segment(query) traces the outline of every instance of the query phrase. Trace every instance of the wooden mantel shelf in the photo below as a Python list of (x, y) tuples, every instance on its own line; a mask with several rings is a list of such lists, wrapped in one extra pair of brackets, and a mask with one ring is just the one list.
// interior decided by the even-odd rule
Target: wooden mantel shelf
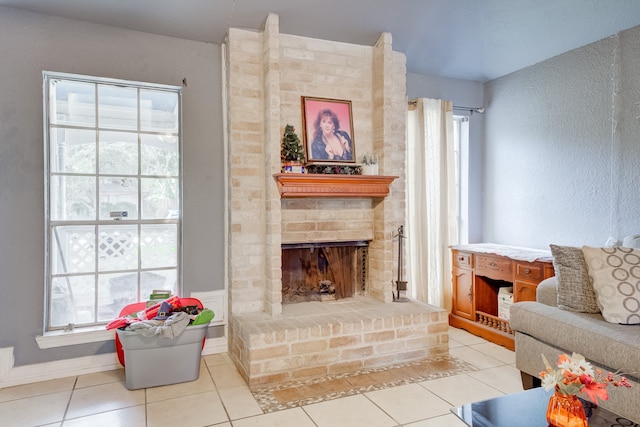
[(280, 173), (273, 175), (277, 183), (282, 198), (311, 197), (370, 197), (374, 198), (387, 196), (389, 192), (389, 186), (398, 176), (360, 175), (318, 174), (304, 174)]

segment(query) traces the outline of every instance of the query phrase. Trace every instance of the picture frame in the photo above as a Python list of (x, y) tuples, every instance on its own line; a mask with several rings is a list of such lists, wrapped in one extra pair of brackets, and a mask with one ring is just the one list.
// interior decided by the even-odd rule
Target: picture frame
[(303, 127), (303, 134), (308, 163), (356, 163), (356, 157), (351, 100), (343, 100), (301, 96)]

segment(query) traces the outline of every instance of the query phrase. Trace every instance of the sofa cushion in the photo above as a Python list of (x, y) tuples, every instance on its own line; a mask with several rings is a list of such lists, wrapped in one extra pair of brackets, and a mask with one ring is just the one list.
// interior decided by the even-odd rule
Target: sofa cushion
[(577, 247), (552, 245), (550, 247), (553, 257), (553, 264), (558, 283), (557, 296), (558, 300), (557, 305), (562, 309), (590, 313), (599, 313), (600, 309), (597, 303), (596, 295), (592, 286), (582, 249)]
[(536, 288), (536, 301), (547, 305), (554, 306), (558, 306), (557, 282), (557, 278), (555, 275), (540, 282)]
[(640, 249), (621, 247), (596, 248), (585, 246), (582, 249), (598, 302), (605, 320), (612, 323), (631, 324), (640, 324)]
[(604, 367), (609, 367), (613, 370), (619, 370), (632, 377), (638, 378), (640, 363), (640, 326), (621, 325), (605, 322), (601, 314), (580, 313), (561, 309), (536, 302), (519, 302), (512, 305), (510, 312), (510, 327), (515, 331), (529, 335), (551, 346), (562, 349), (568, 353), (575, 352)]

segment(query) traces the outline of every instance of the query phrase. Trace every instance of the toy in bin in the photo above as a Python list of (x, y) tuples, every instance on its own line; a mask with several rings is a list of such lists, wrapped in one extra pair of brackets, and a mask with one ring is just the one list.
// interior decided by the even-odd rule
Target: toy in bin
[(152, 319), (155, 320), (167, 320), (170, 316), (173, 310), (174, 309), (172, 305), (166, 301), (163, 301), (159, 309), (157, 315)]
[[(145, 302), (130, 304), (123, 308), (119, 318), (107, 324), (108, 329), (116, 328), (116, 351), (120, 362), (125, 368), (125, 384), (128, 389), (135, 389), (165, 385), (196, 380), (199, 376), (201, 352), (205, 342), (208, 325), (214, 315), (212, 311), (204, 308), (199, 300), (192, 298), (181, 298), (174, 296), (147, 308)], [(186, 315), (189, 319), (189, 326), (184, 327), (179, 333), (167, 338), (156, 335), (149, 335), (152, 328), (161, 328), (175, 319), (184, 319)], [(141, 331), (131, 330), (134, 323)], [(147, 323), (148, 328), (142, 324)], [(178, 322), (174, 321), (173, 326)]]

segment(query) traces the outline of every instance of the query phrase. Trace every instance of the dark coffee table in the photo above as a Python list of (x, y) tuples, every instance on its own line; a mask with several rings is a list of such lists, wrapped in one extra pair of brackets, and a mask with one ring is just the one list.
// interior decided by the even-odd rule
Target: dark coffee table
[[(540, 387), (522, 392), (468, 404), (453, 408), (450, 410), (470, 427), (547, 427), (546, 414), (548, 402), (552, 392), (546, 392), (544, 388)], [(600, 407), (597, 407), (589, 402), (583, 401), (589, 422), (589, 427), (640, 427), (636, 423)]]

